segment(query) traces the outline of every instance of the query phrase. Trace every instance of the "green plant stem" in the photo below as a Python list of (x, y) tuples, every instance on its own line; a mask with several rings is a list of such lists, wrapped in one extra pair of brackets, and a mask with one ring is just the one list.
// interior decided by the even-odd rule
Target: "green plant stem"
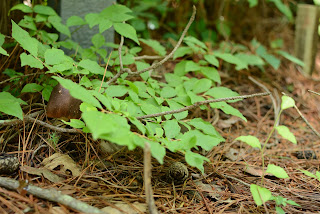
[(265, 166), (264, 156), (264, 152), (266, 148), (266, 146), (272, 135), (273, 134), (276, 127), (280, 119), (280, 116), (283, 110), (281, 109), (279, 112), (275, 121), (273, 127), (266, 140), (264, 143), (263, 148), (261, 150), (262, 166), (262, 175), (261, 184), (263, 185), (264, 176), (265, 172), (264, 170)]

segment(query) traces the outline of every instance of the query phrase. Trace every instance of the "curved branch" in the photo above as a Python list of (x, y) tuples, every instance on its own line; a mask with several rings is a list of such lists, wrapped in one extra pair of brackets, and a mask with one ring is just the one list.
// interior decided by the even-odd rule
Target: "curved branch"
[(127, 72), (131, 75), (137, 75), (156, 68), (160, 66), (167, 61), (168, 61), (169, 58), (171, 58), (181, 44), (189, 28), (193, 22), (195, 18), (196, 12), (196, 8), (197, 7), (193, 6), (193, 11), (192, 16), (191, 16), (189, 21), (184, 30), (179, 40), (173, 50), (167, 56), (157, 63), (154, 64), (149, 67), (144, 69), (140, 71), (135, 72), (129, 71)]

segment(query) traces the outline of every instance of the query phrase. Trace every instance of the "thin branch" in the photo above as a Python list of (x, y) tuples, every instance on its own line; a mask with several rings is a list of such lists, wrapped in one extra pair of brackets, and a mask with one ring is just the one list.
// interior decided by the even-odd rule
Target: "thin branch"
[(124, 41), (124, 38), (121, 34), (121, 40), (119, 45), (118, 52), (119, 56), (120, 68), (119, 72), (110, 79), (107, 83), (109, 85), (113, 82), (117, 80), (120, 76), (120, 75), (126, 71), (128, 70), (123, 68), (122, 56), (121, 54)]
[[(270, 98), (271, 98), (274, 110), (274, 118), (278, 118), (277, 117), (280, 111), (280, 105), (277, 105), (280, 103), (277, 103), (276, 99), (274, 97), (267, 87), (259, 82), (253, 78), (249, 76), (249, 79), (254, 83), (263, 89), (267, 92), (270, 93)], [(271, 144), (266, 145), (269, 147), (271, 147), (278, 144), (279, 142), (278, 137), (277, 139), (277, 135), (275, 132), (274, 136), (275, 138), (275, 142)], [(280, 122), (280, 120), (279, 119), (275, 125), (278, 126)]]
[(53, 130), (58, 132), (71, 133), (80, 133), (81, 131), (76, 129), (72, 129), (62, 128), (54, 126), (42, 121), (38, 120), (36, 120), (36, 119), (29, 116), (25, 116), (24, 118), (26, 122), (34, 122), (45, 127)]
[(112, 50), (109, 55), (107, 63), (105, 69), (103, 77), (101, 83), (99, 90), (99, 93), (101, 89), (103, 84), (106, 73), (110, 58), (111, 58)]
[(314, 133), (314, 134), (318, 136), (319, 139), (320, 137), (319, 131), (318, 133), (315, 129), (308, 121), (303, 115), (297, 107), (295, 104), (294, 107), (304, 121)]
[(121, 39), (120, 44), (118, 49), (119, 59), (120, 66), (120, 70), (123, 70), (122, 53), (121, 55), (122, 51), (122, 49), (124, 42), (124, 38), (121, 34)]
[(154, 56), (144, 55), (142, 56), (134, 57), (134, 60), (140, 60), (144, 59), (151, 60), (155, 60), (164, 58), (164, 56)]
[(154, 64), (149, 67), (142, 70), (141, 71), (133, 72), (129, 70), (128, 73), (131, 75), (137, 75), (145, 72), (156, 68), (160, 66), (171, 58), (175, 52), (181, 44), (190, 26), (194, 20), (195, 18), (196, 12), (196, 8), (197, 7), (193, 6), (193, 11), (192, 16), (191, 16), (189, 21), (181, 35), (180, 39), (179, 40), (173, 50), (163, 59), (159, 62)]
[(38, 73), (27, 74), (19, 76), (16, 76), (5, 80), (0, 82), (0, 85), (5, 83), (14, 79), (21, 78), (28, 76), (33, 76), (39, 74), (41, 74), (41, 72), (36, 72)]
[[(38, 197), (44, 199), (55, 202), (60, 203), (74, 209), (84, 213), (95, 213), (100, 214), (106, 213), (97, 208), (96, 208), (76, 199), (68, 195), (62, 194), (61, 191), (58, 191), (54, 189), (43, 189), (39, 187), (30, 184), (23, 188), (23, 189), (27, 191), (28, 193)], [(0, 177), (0, 186), (7, 188), (7, 189), (16, 190), (20, 187), (19, 181), (9, 178), (4, 177)]]
[(151, 171), (151, 155), (150, 146), (148, 142), (146, 142), (144, 148), (144, 180), (145, 188), (146, 200), (150, 214), (158, 214), (157, 207), (156, 209), (155, 202), (153, 196), (153, 192), (152, 188), (151, 179), (152, 174)]
[(320, 96), (320, 93), (310, 90), (307, 91), (310, 92), (319, 96)]
[[(24, 117), (24, 121), (27, 122), (34, 122), (45, 127), (53, 130), (58, 132), (71, 133), (79, 133), (80, 131), (76, 129), (70, 129), (62, 128), (54, 126), (42, 121), (33, 118), (43, 113), (43, 110), (40, 111), (36, 112), (29, 115), (25, 115)], [(0, 125), (4, 125), (7, 126), (11, 125), (15, 125), (19, 124), (23, 122), (23, 120), (17, 119), (13, 119), (11, 120), (0, 120)]]
[(239, 96), (233, 97), (222, 98), (210, 100), (200, 101), (202, 102), (197, 102), (192, 105), (184, 107), (179, 109), (162, 112), (154, 114), (140, 116), (136, 118), (138, 119), (142, 119), (156, 117), (161, 116), (178, 113), (188, 110), (190, 110), (199, 106), (211, 103), (225, 101), (231, 100), (244, 99), (261, 96), (266, 96), (271, 94), (268, 92), (264, 92), (266, 93), (259, 93), (248, 95)]

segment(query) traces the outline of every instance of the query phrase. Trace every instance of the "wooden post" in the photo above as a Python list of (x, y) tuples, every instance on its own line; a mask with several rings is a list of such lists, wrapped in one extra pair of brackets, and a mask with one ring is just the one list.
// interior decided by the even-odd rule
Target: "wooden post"
[(303, 70), (305, 75), (310, 76), (314, 69), (315, 59), (317, 48), (317, 43), (319, 35), (318, 34), (319, 16), (320, 14), (318, 6), (312, 5), (303, 4), (299, 4), (298, 7), (296, 22), (295, 39), (295, 56), (303, 61), (305, 65)]

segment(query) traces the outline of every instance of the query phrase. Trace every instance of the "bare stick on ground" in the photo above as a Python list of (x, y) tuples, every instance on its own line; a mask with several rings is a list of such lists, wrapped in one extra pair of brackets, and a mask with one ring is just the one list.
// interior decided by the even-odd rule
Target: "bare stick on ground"
[[(34, 122), (45, 127), (58, 132), (71, 133), (79, 133), (80, 131), (76, 129), (70, 129), (58, 127), (54, 126), (42, 121), (41, 121), (34, 118), (44, 112), (43, 111), (39, 111), (29, 115), (25, 115), (24, 117), (24, 121), (27, 122)], [(14, 119), (10, 120), (1, 120), (0, 122), (0, 126), (3, 125), (9, 126), (10, 125), (15, 125), (19, 124), (23, 122), (23, 120), (17, 119)]]
[[(29, 184), (23, 189), (27, 191), (27, 193), (28, 193), (38, 197), (44, 199), (55, 202), (60, 203), (74, 209), (84, 213), (89, 213), (106, 214), (106, 212), (104, 212), (96, 208), (76, 199), (75, 199), (68, 195), (62, 194), (61, 192), (54, 189), (43, 189), (39, 187)], [(4, 177), (0, 177), (0, 186), (13, 190), (17, 190), (20, 186), (19, 181), (9, 178)]]
[(157, 207), (156, 209), (155, 202), (153, 196), (153, 192), (152, 188), (151, 179), (152, 174), (151, 171), (151, 156), (150, 147), (149, 143), (146, 142), (145, 144), (144, 151), (144, 180), (145, 188), (146, 200), (150, 214), (158, 214)]

